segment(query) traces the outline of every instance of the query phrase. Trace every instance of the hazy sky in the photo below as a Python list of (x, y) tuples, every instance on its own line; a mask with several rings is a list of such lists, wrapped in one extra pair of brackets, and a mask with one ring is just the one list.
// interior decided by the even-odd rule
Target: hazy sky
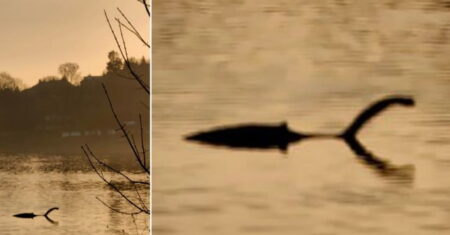
[[(60, 64), (67, 62), (74, 62), (79, 64), (82, 75), (95, 75), (103, 72), (109, 51), (117, 48), (104, 16), (103, 9), (107, 11), (111, 18), (120, 16), (116, 9), (117, 6), (124, 12), (146, 39), (149, 39), (149, 18), (142, 5), (136, 0), (15, 0), (0, 0), (0, 72), (8, 72), (14, 77), (22, 79), (29, 87), (33, 85), (41, 78), (48, 75), (57, 75), (57, 69)], [(149, 50), (129, 33), (125, 35), (130, 54), (139, 58), (145, 55), (148, 59)], [(118, 25), (113, 20), (114, 26)]]

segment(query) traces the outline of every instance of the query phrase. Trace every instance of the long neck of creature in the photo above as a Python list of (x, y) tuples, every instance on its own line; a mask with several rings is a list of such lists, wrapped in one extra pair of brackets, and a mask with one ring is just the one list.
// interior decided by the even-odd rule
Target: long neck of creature
[(406, 106), (414, 106), (414, 99), (407, 97), (390, 97), (385, 99), (384, 99), (373, 104), (364, 110), (356, 117), (348, 128), (344, 132), (339, 135), (339, 137), (348, 138), (354, 138), (360, 129), (367, 123), (376, 116), (389, 107), (395, 104), (398, 104)]

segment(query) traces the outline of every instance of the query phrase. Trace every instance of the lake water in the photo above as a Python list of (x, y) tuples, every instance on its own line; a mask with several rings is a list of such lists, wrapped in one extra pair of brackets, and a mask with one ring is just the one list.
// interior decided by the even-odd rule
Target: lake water
[[(306, 1), (235, 0), (231, 1), (195, 0), (191, 1), (155, 0), (154, 4), (153, 41), (153, 234), (206, 234), (448, 234), (450, 230), (450, 45), (450, 9), (447, 1), (369, 1), (322, 0)], [(360, 110), (372, 102), (391, 94), (412, 95), (417, 102), (414, 108), (393, 107), (374, 119), (358, 136), (367, 149), (396, 168), (405, 169), (405, 177), (399, 178), (383, 174), (359, 159), (344, 142), (336, 140), (309, 140), (290, 146), (286, 154), (276, 150), (260, 151), (239, 150), (201, 145), (184, 141), (183, 136), (193, 132), (229, 124), (250, 123), (278, 123), (286, 120), (293, 131), (337, 133), (346, 127)]]
[[(119, 195), (104, 184), (89, 166), (85, 157), (81, 155), (68, 156), (34, 155), (0, 155), (0, 203), (2, 207), (0, 214), (0, 234), (148, 234), (148, 216), (142, 215), (135, 216), (135, 223), (132, 217), (113, 212), (98, 201), (96, 197), (118, 209), (124, 210), (131, 210)], [(123, 167), (126, 156), (119, 156), (122, 160), (111, 157), (107, 158), (98, 153), (98, 155), (131, 176), (138, 179), (146, 176), (139, 175), (134, 167)], [(58, 223), (53, 225), (43, 217), (36, 217), (32, 219), (24, 219), (13, 217), (14, 214), (32, 212), (36, 214), (42, 214), (52, 207), (59, 207), (59, 209), (50, 213), (49, 217)], [(126, 194), (132, 196), (134, 193), (134, 189), (123, 189)], [(114, 180), (121, 180), (115, 177)]]

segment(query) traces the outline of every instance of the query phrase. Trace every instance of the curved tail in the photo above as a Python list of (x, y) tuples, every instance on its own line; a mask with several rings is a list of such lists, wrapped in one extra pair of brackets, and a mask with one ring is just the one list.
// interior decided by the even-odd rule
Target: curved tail
[(396, 104), (406, 106), (414, 106), (415, 102), (412, 97), (406, 96), (390, 96), (374, 103), (364, 110), (356, 117), (352, 123), (343, 133), (338, 136), (347, 139), (354, 138), (359, 130), (368, 122), (375, 116), (382, 112), (384, 110), (391, 106)]
[(43, 216), (48, 217), (48, 215), (51, 211), (60, 209), (57, 207), (52, 207), (54, 208), (50, 208)]

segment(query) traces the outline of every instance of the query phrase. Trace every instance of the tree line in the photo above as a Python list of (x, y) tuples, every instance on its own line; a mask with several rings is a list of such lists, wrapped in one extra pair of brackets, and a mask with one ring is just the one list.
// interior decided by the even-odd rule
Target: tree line
[[(81, 77), (78, 71), (79, 67), (76, 63), (65, 63), (59, 66), (58, 71), (61, 76), (48, 76), (41, 79), (35, 86), (28, 88), (19, 80), (4, 72), (0, 74), (0, 133), (4, 136), (15, 133), (31, 134), (35, 136), (52, 134), (59, 135), (64, 132), (85, 132), (101, 130), (110, 130), (115, 128), (115, 124), (108, 107), (108, 102), (102, 90), (101, 84), (105, 85), (111, 94), (111, 98), (118, 115), (131, 126), (140, 121), (138, 117), (132, 116), (140, 109), (146, 124), (149, 120), (148, 111), (149, 103), (148, 96), (144, 94), (134, 80), (117, 52), (111, 51), (108, 55), (109, 60), (102, 75)], [(140, 59), (130, 58), (132, 69), (149, 84), (149, 62), (144, 58)]]

